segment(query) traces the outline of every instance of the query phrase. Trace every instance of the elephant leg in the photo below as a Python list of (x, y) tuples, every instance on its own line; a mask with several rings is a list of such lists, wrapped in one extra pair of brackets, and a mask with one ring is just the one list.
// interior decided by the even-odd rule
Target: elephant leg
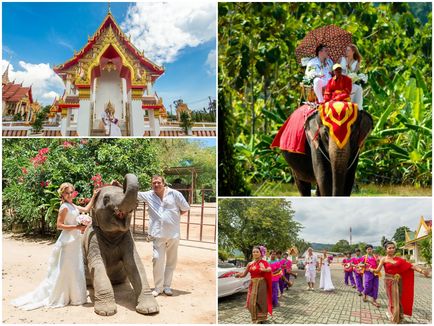
[[(345, 182), (344, 194), (345, 196), (349, 196), (351, 195), (354, 184), (355, 176), (358, 163), (358, 157), (357, 157), (354, 162), (353, 164), (347, 172), (347, 174)], [(352, 162), (353, 161), (350, 161), (350, 165)]]
[(317, 150), (312, 149), (311, 153), (312, 157), (312, 162), (315, 178), (317, 182), (317, 193), (321, 196), (332, 196), (332, 175), (331, 171), (330, 164), (321, 152)]
[(114, 315), (117, 311), (114, 295), (114, 292), (109, 278), (106, 269), (101, 252), (101, 250), (95, 233), (89, 242), (88, 254), (87, 252), (88, 269), (91, 277), (94, 290), (94, 310), (98, 315), (107, 316)]
[(299, 192), (301, 196), (311, 196), (311, 184), (310, 182), (306, 182), (301, 180), (297, 177), (295, 177), (295, 182), (297, 186)]
[(143, 314), (153, 314), (159, 312), (159, 307), (157, 302), (153, 295), (148, 283), (145, 270), (134, 244), (132, 237), (130, 236), (125, 244), (123, 255), (124, 268), (136, 295), (137, 302), (136, 309), (137, 312)]

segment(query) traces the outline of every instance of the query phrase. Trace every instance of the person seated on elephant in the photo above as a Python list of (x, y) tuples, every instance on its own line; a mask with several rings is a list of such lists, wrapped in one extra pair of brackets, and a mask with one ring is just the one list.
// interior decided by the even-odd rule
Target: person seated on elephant
[(305, 74), (309, 79), (313, 79), (313, 89), (319, 103), (321, 103), (324, 101), (323, 96), (323, 91), (326, 86), (328, 82), (332, 77), (332, 71), (333, 61), (329, 57), (328, 49), (325, 45), (321, 44), (315, 49), (316, 57), (310, 60), (307, 65)]
[(333, 66), (334, 77), (330, 79), (326, 87), (324, 94), (324, 102), (335, 101), (344, 101), (348, 102), (351, 101), (350, 96), (352, 88), (352, 79), (342, 74), (342, 66), (338, 63)]
[[(351, 76), (356, 74), (359, 70), (362, 58), (356, 45), (351, 44), (346, 47), (346, 56), (342, 57), (340, 61), (342, 68), (342, 74)], [(362, 110), (363, 104), (363, 90), (361, 86), (353, 82), (352, 86), (351, 99), (352, 102), (357, 103), (359, 109)]]

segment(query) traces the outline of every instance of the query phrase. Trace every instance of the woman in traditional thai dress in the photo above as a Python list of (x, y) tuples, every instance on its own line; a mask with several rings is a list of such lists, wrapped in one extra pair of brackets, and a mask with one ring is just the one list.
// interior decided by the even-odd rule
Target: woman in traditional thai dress
[(253, 323), (261, 323), (267, 320), (268, 314), (272, 315), (272, 290), (271, 269), (267, 261), (261, 258), (265, 256), (265, 252), (261, 252), (260, 247), (254, 247), (252, 251), (253, 261), (248, 264), (244, 272), (234, 275), (237, 277), (243, 277), (250, 273), (251, 279), (248, 291), (246, 306), (250, 313)]
[(81, 234), (87, 226), (77, 224), (77, 218), (80, 212), (89, 212), (93, 204), (97, 192), (96, 190), (88, 204), (84, 207), (77, 206), (73, 204), (74, 192), (74, 188), (72, 184), (63, 182), (58, 191), (62, 203), (59, 209), (57, 221), (57, 229), (62, 231), (53, 248), (48, 264), (48, 273), (46, 277), (35, 290), (27, 294), (12, 301), (11, 304), (23, 310), (31, 310), (43, 307), (55, 308), (70, 305), (81, 305), (87, 302), (87, 295), (85, 275), (81, 243)]
[(410, 316), (412, 315), (414, 296), (414, 271), (418, 272), (427, 277), (429, 272), (413, 265), (402, 258), (395, 256), (396, 246), (393, 242), (386, 242), (384, 246), (386, 250), (386, 256), (381, 259), (377, 269), (370, 268), (370, 272), (379, 272), (383, 266), (384, 267), (385, 275), (384, 281), (385, 289), (388, 299), (388, 311), (387, 316), (392, 323), (399, 323), (403, 318), (403, 314)]
[(321, 270), (320, 281), (320, 289), (322, 289), (325, 291), (332, 291), (335, 289), (333, 284), (331, 278), (330, 264), (333, 258), (332, 256), (328, 256), (327, 254), (327, 250), (323, 250), (323, 254), (320, 258), (320, 266)]
[[(340, 63), (342, 67), (342, 74), (347, 75), (352, 78), (359, 71), (360, 65), (362, 58), (360, 54), (356, 45), (351, 44), (347, 46), (346, 52), (346, 56), (341, 58)], [(363, 104), (363, 90), (361, 86), (353, 82), (352, 87), (351, 97), (351, 101), (356, 103), (361, 111)]]

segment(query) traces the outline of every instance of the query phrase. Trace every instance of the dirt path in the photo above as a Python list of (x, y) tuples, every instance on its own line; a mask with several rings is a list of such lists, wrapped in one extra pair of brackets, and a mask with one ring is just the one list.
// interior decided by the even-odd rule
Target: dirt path
[[(51, 309), (44, 308), (31, 311), (22, 311), (8, 304), (11, 300), (34, 289), (46, 275), (47, 261), (50, 254), (53, 242), (40, 240), (34, 241), (18, 238), (11, 234), (3, 234), (3, 268), (2, 272), (3, 290), (3, 300), (2, 304), (3, 318), (3, 323), (47, 323), (66, 324), (83, 323), (89, 324), (110, 323), (132, 324), (137, 323), (179, 323), (183, 324), (192, 323), (216, 323), (215, 245), (181, 240), (179, 248), (179, 258), (173, 282), (174, 297), (168, 297), (163, 295), (156, 298), (160, 306), (160, 313), (154, 316), (141, 315), (135, 312), (134, 298), (133, 290), (129, 284), (123, 284), (115, 287), (115, 293), (118, 311), (114, 316), (104, 317), (94, 314), (93, 305), (88, 297), (88, 303), (82, 306), (68, 306), (63, 308)], [(136, 245), (146, 269), (149, 282), (153, 287), (152, 272), (152, 244), (136, 239)]]

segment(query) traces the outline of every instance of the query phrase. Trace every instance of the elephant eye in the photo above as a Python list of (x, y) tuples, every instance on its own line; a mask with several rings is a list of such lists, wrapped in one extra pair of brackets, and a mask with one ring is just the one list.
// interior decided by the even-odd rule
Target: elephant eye
[(107, 205), (110, 201), (110, 197), (109, 195), (105, 195), (103, 198), (103, 202), (104, 206), (108, 206)]

